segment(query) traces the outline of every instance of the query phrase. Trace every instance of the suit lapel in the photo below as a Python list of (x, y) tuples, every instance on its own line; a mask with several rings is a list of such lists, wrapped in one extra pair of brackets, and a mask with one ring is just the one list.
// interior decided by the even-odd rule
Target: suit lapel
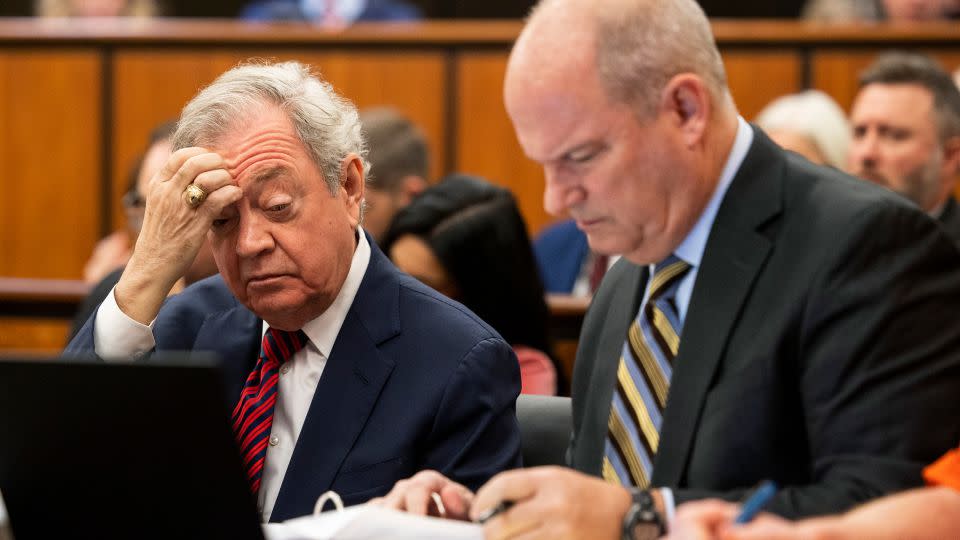
[(381, 355), (377, 346), (399, 333), (399, 275), (371, 240), (371, 260), (357, 294), (334, 344), (315, 393), (280, 489), (270, 521), (276, 522), (311, 513), (315, 499), (330, 488), (341, 466), (364, 427), (394, 366), (392, 360)]
[(697, 276), (682, 333), (680, 349), (676, 361), (652, 478), (653, 485), (668, 486), (681, 486), (694, 435), (698, 426), (704, 401), (731, 334), (739, 318), (740, 311), (772, 248), (771, 241), (757, 230), (781, 212), (784, 168), (783, 156), (763, 134), (755, 130), (753, 143), (726, 195), (712, 227)]
[(641, 267), (624, 260), (617, 262), (617, 268), (610, 271), (618, 275), (612, 286), (615, 292), (622, 291), (628, 296), (624, 301), (612, 301), (605, 316), (598, 347), (589, 376), (592, 392), (600, 392), (597, 396), (585, 401), (585, 419), (598, 419), (598, 422), (583, 422), (582, 433), (577, 436), (578, 443), (585, 445), (581, 453), (584, 458), (584, 463), (574, 463), (579, 468), (584, 468), (593, 474), (600, 475), (611, 404), (624, 342), (629, 326), (637, 314), (648, 277), (648, 270), (646, 266)]
[(244, 306), (235, 308), (214, 314), (205, 320), (198, 333), (193, 349), (197, 351), (214, 351), (219, 357), (229, 404), (235, 404), (249, 374), (256, 362), (259, 354), (262, 331), (262, 321)]

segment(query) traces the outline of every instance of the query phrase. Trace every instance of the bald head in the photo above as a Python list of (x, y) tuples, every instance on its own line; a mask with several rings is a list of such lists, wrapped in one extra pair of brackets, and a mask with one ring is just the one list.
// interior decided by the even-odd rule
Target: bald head
[(722, 65), (705, 16), (694, 0), (543, 0), (535, 10), (510, 55), (504, 89), (505, 104), (519, 142), (526, 155), (543, 166), (545, 179), (544, 205), (549, 213), (569, 215), (586, 234), (591, 248), (597, 253), (620, 254), (639, 265), (663, 260), (689, 232), (713, 191), (737, 131), (737, 115), (726, 88)]
[(700, 6), (693, 0), (543, 0), (535, 7), (511, 55), (505, 90), (509, 93), (511, 78), (515, 84), (520, 73), (524, 84), (545, 83), (549, 75), (578, 67), (581, 77), (596, 73), (611, 100), (632, 105), (638, 117), (648, 118), (653, 115), (662, 90), (673, 77), (684, 72), (700, 77), (709, 91), (715, 107), (734, 109), (728, 90), (723, 64), (708, 21)]

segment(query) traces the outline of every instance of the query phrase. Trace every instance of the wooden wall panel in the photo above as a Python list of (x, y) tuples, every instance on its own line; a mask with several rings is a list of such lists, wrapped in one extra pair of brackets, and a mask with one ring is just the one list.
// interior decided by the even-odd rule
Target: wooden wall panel
[(797, 52), (785, 50), (754, 50), (722, 49), (721, 53), (723, 58), (732, 95), (741, 115), (750, 122), (764, 106), (777, 97), (799, 91), (802, 86), (801, 78), (802, 72), (801, 58)]
[(38, 319), (0, 318), (0, 354), (7, 355), (22, 353), (55, 355), (63, 348), (70, 326), (70, 321)]
[(0, 276), (79, 279), (83, 264), (98, 236), (100, 209), (100, 115), (101, 65), (97, 54), (81, 50), (19, 49), (0, 53), (0, 163), (4, 164), (0, 189)]
[(382, 105), (394, 106), (423, 128), (431, 148), (431, 176), (436, 177), (442, 173), (446, 141), (444, 130), (446, 83), (443, 54), (438, 53), (407, 51), (378, 52), (260, 49), (241, 52), (223, 51), (130, 51), (117, 54), (116, 69), (114, 130), (116, 134), (114, 160), (114, 223), (119, 227), (124, 224), (119, 201), (127, 186), (128, 170), (143, 148), (147, 136), (155, 123), (178, 116), (183, 106), (198, 90), (237, 63), (252, 57), (286, 60), (295, 59), (312, 65), (341, 93), (361, 108)]
[(508, 52), (478, 52), (461, 54), (457, 64), (458, 92), (456, 114), (456, 169), (462, 172), (478, 174), (512, 190), (516, 196), (531, 233), (535, 233), (554, 220), (543, 208), (544, 176), (540, 166), (526, 157), (518, 143), (512, 126), (503, 105), (502, 88)]
[[(811, 87), (822, 90), (834, 97), (844, 110), (849, 111), (858, 90), (858, 80), (860, 72), (870, 65), (883, 50), (833, 49), (827, 49), (815, 52), (811, 55), (812, 73)], [(932, 56), (942, 63), (944, 67), (952, 71), (960, 67), (960, 52), (949, 52), (934, 50), (919, 50)]]

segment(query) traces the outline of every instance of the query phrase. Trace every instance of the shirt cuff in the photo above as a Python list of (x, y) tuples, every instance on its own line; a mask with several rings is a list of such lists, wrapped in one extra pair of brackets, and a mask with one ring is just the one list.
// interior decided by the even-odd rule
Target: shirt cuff
[(155, 320), (148, 325), (144, 325), (132, 319), (122, 312), (116, 302), (113, 288), (97, 310), (94, 328), (94, 350), (98, 357), (113, 360), (130, 360), (137, 356), (152, 350), (155, 346), (155, 340), (152, 331)]
[(668, 532), (670, 524), (672, 523), (675, 515), (675, 500), (671, 489), (667, 488), (658, 488), (660, 492), (664, 507), (664, 513), (665, 525)]

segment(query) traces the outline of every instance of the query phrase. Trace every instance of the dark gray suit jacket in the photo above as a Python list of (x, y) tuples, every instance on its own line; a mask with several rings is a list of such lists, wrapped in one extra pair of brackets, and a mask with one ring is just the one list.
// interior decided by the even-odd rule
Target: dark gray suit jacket
[[(960, 301), (959, 252), (934, 221), (895, 194), (784, 152), (756, 129), (755, 139), (718, 212), (705, 249), (683, 329), (652, 478), (654, 485), (674, 488), (677, 502), (706, 497), (738, 498), (761, 479), (774, 479), (782, 488), (768, 508), (781, 515), (795, 517), (837, 512), (884, 493), (921, 484), (920, 469), (960, 441), (960, 326), (955, 323)], [(647, 281), (647, 270), (622, 260), (607, 275), (587, 315), (582, 331), (573, 380), (574, 434), (568, 456), (574, 468), (599, 476), (619, 352), (631, 320), (635, 317)]]
[(938, 220), (948, 235), (960, 246), (960, 209), (955, 198), (952, 195), (948, 200)]

